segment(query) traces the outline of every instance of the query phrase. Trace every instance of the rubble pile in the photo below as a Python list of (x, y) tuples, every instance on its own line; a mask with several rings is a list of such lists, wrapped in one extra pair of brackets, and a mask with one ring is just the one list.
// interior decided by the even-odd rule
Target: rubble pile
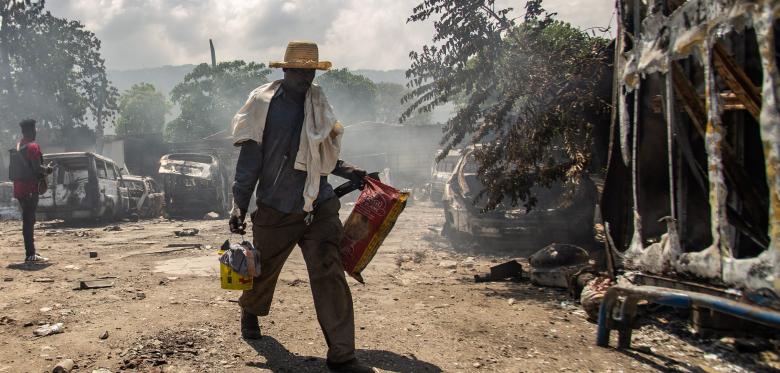
[(207, 342), (216, 335), (210, 330), (216, 326), (208, 324), (199, 329), (181, 330), (167, 329), (155, 335), (141, 338), (129, 348), (118, 354), (122, 359), (120, 369), (134, 371), (151, 371), (155, 368), (175, 362), (178, 367), (187, 366), (193, 368), (197, 367), (203, 371), (211, 371), (209, 366), (200, 355), (214, 354), (214, 351), (206, 350)]

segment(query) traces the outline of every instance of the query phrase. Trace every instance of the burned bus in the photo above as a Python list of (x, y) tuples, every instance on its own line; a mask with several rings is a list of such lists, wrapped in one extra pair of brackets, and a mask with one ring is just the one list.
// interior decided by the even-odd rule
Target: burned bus
[[(695, 329), (741, 329), (755, 331), (769, 327), (780, 328), (780, 180), (777, 169), (780, 158), (780, 83), (778, 41), (780, 2), (761, 0), (670, 0), (649, 2), (621, 0), (616, 3), (619, 25), (616, 41), (612, 131), (608, 167), (600, 203), (605, 231), (607, 267), (613, 278), (629, 278), (628, 283), (612, 287), (601, 306), (598, 345), (608, 345), (610, 328), (620, 330), (619, 348), (630, 346), (631, 324), (638, 300), (691, 309)], [(622, 314), (618, 323), (612, 313), (622, 300)]]

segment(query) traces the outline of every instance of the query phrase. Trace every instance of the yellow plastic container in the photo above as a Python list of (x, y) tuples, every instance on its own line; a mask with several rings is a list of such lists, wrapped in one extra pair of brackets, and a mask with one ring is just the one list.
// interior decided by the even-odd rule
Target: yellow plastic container
[[(221, 288), (228, 290), (251, 290), (253, 287), (253, 278), (249, 276), (242, 276), (231, 269), (230, 266), (220, 262), (220, 272)], [(217, 255), (221, 256), (225, 253), (223, 250), (219, 250)]]

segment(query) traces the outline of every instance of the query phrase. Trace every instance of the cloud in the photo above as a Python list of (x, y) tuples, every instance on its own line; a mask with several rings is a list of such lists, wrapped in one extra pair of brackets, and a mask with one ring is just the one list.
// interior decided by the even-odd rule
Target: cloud
[[(46, 2), (53, 15), (81, 21), (102, 40), (102, 51), (110, 69), (131, 69), (164, 65), (193, 64), (209, 61), (208, 38), (214, 39), (218, 60), (240, 59), (264, 62), (282, 59), (287, 41), (292, 40), (312, 40), (320, 45), (321, 58), (331, 60), (336, 67), (388, 69), (409, 67), (408, 53), (429, 42), (433, 34), (432, 23), (405, 23), (411, 11), (421, 0), (148, 0), (59, 0)], [(558, 12), (560, 18), (581, 27), (606, 26), (612, 13), (612, 0), (547, 0), (544, 5), (548, 10)], [(517, 1), (502, 0), (507, 4), (517, 7)]]

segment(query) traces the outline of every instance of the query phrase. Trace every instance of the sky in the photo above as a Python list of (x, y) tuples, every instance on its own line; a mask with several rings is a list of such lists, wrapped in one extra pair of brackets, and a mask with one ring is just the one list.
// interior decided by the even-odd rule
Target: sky
[[(102, 41), (102, 53), (110, 70), (125, 70), (170, 65), (193, 64), (210, 61), (208, 38), (213, 39), (218, 61), (241, 59), (266, 63), (282, 59), (287, 42), (291, 40), (309, 40), (319, 43), (320, 60), (331, 60), (336, 68), (389, 70), (408, 68), (410, 51), (419, 49), (432, 39), (433, 23), (406, 23), (413, 7), (423, 0), (47, 0), (46, 7), (56, 16), (80, 21)], [(544, 8), (558, 13), (559, 18), (581, 28), (608, 26), (613, 20), (613, 0), (544, 0)], [(525, 1), (498, 0), (498, 5), (516, 8), (518, 17)]]

